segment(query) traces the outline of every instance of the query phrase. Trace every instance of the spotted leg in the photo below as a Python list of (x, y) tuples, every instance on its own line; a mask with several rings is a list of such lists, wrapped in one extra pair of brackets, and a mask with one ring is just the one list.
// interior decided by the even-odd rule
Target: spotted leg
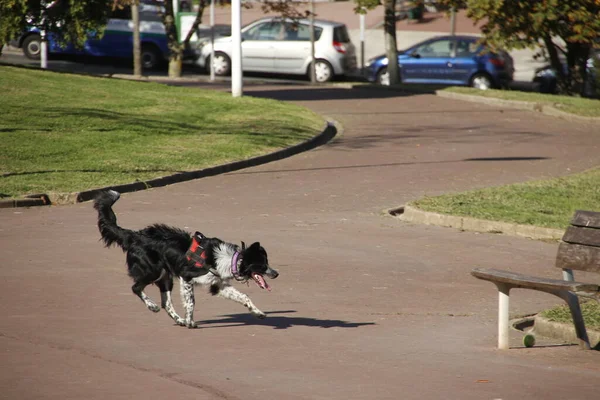
[(148, 284), (144, 282), (135, 282), (132, 288), (133, 293), (137, 295), (146, 305), (149, 310), (155, 312), (155, 313), (160, 311), (160, 307), (155, 303), (145, 294), (143, 290)]
[(256, 307), (247, 295), (239, 291), (233, 287), (228, 285), (223, 285), (217, 294), (221, 297), (227, 299), (232, 300), (243, 305), (248, 308), (253, 315), (261, 319), (265, 318), (266, 314)]
[(175, 310), (172, 303), (171, 295), (173, 287), (173, 282), (171, 276), (166, 276), (155, 284), (160, 288), (161, 296), (161, 305), (165, 310), (170, 317), (174, 320), (176, 324), (181, 326), (185, 326), (185, 320), (178, 315)]
[(189, 328), (196, 328), (197, 326), (193, 318), (193, 314), (195, 303), (193, 284), (192, 282), (188, 282), (181, 278), (180, 279), (180, 289), (182, 300), (183, 305), (185, 310), (185, 317), (184, 324)]

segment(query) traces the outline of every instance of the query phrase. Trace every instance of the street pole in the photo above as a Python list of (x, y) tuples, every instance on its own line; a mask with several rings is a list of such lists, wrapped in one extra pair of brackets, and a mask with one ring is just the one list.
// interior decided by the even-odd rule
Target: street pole
[(242, 82), (242, 59), (241, 36), (241, 0), (232, 0), (231, 5), (231, 27), (232, 47), (231, 70), (232, 97), (241, 97), (243, 93)]
[(43, 69), (47, 69), (48, 52), (47, 47), (47, 38), (46, 34), (47, 34), (45, 27), (46, 23), (45, 16), (46, 6), (46, 2), (42, 0), (41, 5), (41, 18), (40, 41), (40, 67)]
[(216, 0), (211, 0), (210, 7), (210, 24), (211, 28), (210, 39), (211, 44), (210, 67), (210, 80), (213, 81), (215, 80), (214, 59), (214, 40), (215, 34), (214, 30), (215, 30), (214, 26), (215, 14), (215, 6), (214, 1)]
[(451, 10), (451, 35), (454, 36), (455, 36), (456, 30), (456, 11), (455, 7), (452, 7)]

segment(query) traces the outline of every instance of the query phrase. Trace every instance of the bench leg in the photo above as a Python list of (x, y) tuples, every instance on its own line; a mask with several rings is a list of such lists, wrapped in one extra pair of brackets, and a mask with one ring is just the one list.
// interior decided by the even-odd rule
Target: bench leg
[(572, 317), (580, 347), (586, 350), (590, 350), (591, 348), (589, 340), (582, 315), (578, 297), (574, 293), (567, 291), (562, 291), (556, 294), (556, 295), (560, 297), (568, 304)]
[(498, 313), (498, 348), (504, 350), (509, 349), (509, 296), (510, 286), (502, 283), (497, 283), (496, 285), (498, 289), (499, 296)]

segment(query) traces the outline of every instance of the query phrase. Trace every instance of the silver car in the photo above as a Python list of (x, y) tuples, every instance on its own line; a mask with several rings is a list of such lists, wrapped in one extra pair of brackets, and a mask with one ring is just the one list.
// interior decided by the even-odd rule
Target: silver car
[[(291, 20), (270, 17), (258, 20), (242, 28), (242, 71), (305, 75), (310, 76), (311, 49), (309, 21), (305, 19), (299, 20)], [(355, 48), (350, 40), (346, 25), (336, 22), (321, 20), (315, 20), (315, 59), (316, 81), (321, 82), (330, 81), (336, 75), (340, 76), (347, 75), (355, 70), (357, 66)], [(214, 67), (216, 75), (221, 76), (231, 74), (231, 64), (232, 44), (231, 37), (221, 37), (214, 40)], [(208, 69), (211, 52), (211, 46), (209, 42), (205, 41), (200, 44), (199, 56), (195, 64)]]

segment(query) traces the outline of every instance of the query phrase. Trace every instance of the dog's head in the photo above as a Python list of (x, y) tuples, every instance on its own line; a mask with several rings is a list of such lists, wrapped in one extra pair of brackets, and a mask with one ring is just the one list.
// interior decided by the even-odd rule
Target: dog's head
[(268, 263), (268, 258), (266, 250), (261, 246), (259, 242), (255, 242), (251, 246), (246, 247), (243, 241), (241, 255), (242, 260), (239, 267), (239, 274), (241, 278), (249, 280), (250, 279), (254, 280), (258, 286), (264, 289), (270, 290), (270, 287), (263, 277), (265, 276), (271, 279), (277, 278), (279, 274), (276, 270), (270, 267)]

